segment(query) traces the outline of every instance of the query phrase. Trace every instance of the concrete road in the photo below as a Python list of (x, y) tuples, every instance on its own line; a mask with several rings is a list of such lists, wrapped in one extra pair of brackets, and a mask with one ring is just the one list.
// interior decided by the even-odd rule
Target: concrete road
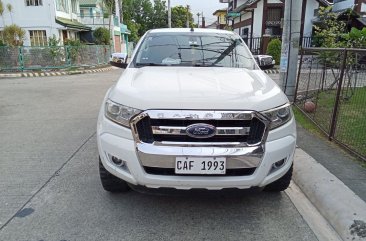
[(186, 193), (182, 195), (166, 196), (146, 195), (134, 192), (124, 194), (112, 195), (102, 189), (98, 174), (98, 164), (95, 132), (97, 115), (102, 99), (106, 91), (120, 75), (120, 70), (95, 74), (42, 78), (0, 79), (0, 240), (14, 241), (31, 240), (177, 240), (317, 240), (314, 234), (285, 193), (277, 194), (255, 192), (229, 193), (210, 193), (210, 195)]

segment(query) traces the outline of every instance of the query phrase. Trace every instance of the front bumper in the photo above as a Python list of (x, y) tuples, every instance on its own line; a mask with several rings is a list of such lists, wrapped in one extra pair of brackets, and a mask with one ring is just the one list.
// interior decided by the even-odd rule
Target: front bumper
[[(294, 118), (283, 126), (274, 130), (269, 132), (267, 139), (263, 147), (265, 151), (261, 156), (253, 175), (243, 176), (187, 176), (165, 175), (155, 175), (146, 173), (141, 161), (141, 155), (138, 155), (137, 146), (135, 142), (130, 129), (118, 125), (106, 119), (101, 111), (98, 122), (97, 135), (99, 154), (104, 167), (112, 174), (134, 185), (138, 185), (145, 186), (149, 188), (159, 188), (164, 187), (168, 188), (185, 189), (199, 188), (213, 190), (219, 190), (225, 188), (235, 188), (244, 189), (254, 187), (262, 187), (276, 180), (281, 177), (288, 171), (292, 164), (296, 142), (296, 130)], [(256, 161), (255, 154), (248, 146), (241, 149), (241, 159), (244, 163), (249, 165), (251, 160)], [(109, 155), (115, 156), (125, 161), (127, 167), (122, 168), (117, 166), (109, 160)], [(273, 171), (273, 164), (283, 159), (287, 160), (281, 168), (279, 168)], [(225, 156), (229, 159), (236, 155), (232, 153)], [(175, 155), (185, 155), (180, 152)], [(200, 152), (196, 147), (196, 153)], [(174, 156), (174, 150), (170, 156)]]

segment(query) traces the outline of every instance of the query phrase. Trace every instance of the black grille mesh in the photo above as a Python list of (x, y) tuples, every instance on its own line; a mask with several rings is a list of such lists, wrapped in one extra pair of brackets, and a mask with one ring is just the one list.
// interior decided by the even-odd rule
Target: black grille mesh
[[(147, 143), (153, 143), (154, 141), (179, 142), (219, 142), (245, 142), (251, 144), (259, 143), (262, 139), (265, 128), (264, 123), (255, 117), (251, 120), (186, 120), (164, 119), (150, 119), (149, 117), (145, 117), (136, 124), (138, 134), (141, 141)], [(195, 138), (190, 137), (185, 135), (165, 135), (157, 134), (153, 135), (151, 126), (187, 126), (198, 123), (203, 123), (215, 126), (216, 127), (250, 127), (250, 131), (249, 135), (241, 135), (243, 136), (233, 135), (219, 136), (219, 135), (208, 138), (201, 139)]]

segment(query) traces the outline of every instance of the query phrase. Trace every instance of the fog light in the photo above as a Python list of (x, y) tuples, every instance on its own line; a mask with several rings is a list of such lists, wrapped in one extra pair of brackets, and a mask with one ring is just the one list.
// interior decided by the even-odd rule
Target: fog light
[(276, 169), (281, 168), (285, 163), (285, 159), (281, 159), (283, 160), (278, 161), (273, 164), (273, 168)]
[(125, 162), (122, 160), (114, 156), (111, 156), (111, 159), (113, 163), (117, 166), (122, 167), (125, 165)]

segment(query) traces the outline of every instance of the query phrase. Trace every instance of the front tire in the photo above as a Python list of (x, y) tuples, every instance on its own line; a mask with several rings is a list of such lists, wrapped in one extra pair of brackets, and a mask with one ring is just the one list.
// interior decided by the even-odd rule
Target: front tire
[(130, 190), (130, 188), (127, 183), (127, 182), (113, 175), (106, 170), (101, 161), (99, 157), (99, 169), (100, 179), (103, 187), (106, 191), (114, 193), (122, 192), (126, 192)]
[(280, 192), (285, 190), (289, 187), (292, 176), (293, 170), (293, 163), (290, 168), (286, 173), (286, 174), (277, 180), (265, 186), (264, 191), (271, 192)]

